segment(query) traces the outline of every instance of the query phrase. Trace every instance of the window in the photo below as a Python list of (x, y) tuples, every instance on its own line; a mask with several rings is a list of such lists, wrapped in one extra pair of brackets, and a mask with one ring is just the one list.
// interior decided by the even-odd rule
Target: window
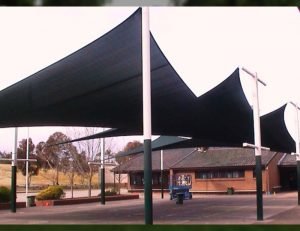
[(215, 170), (211, 171), (196, 171), (195, 174), (195, 178), (198, 179), (208, 179), (225, 178), (244, 178), (245, 174), (244, 170)]
[(191, 185), (192, 183), (191, 179), (192, 181), (191, 175), (183, 174), (176, 174), (175, 178), (176, 180), (175, 185), (179, 185), (184, 186)]
[(256, 178), (256, 169), (254, 167), (253, 172), (253, 178)]
[[(130, 184), (133, 185), (144, 185), (144, 180), (143, 173), (131, 173), (130, 176)], [(153, 173), (152, 176), (152, 185), (160, 185), (161, 183), (161, 178), (160, 173)], [(167, 184), (169, 180), (167, 175), (164, 175), (164, 184)]]
[(142, 175), (138, 174), (131, 174), (130, 177), (130, 184), (133, 185), (143, 185), (143, 179)]
[(234, 178), (243, 178), (244, 176), (244, 171), (240, 170), (236, 170), (238, 171), (233, 171), (232, 176)]

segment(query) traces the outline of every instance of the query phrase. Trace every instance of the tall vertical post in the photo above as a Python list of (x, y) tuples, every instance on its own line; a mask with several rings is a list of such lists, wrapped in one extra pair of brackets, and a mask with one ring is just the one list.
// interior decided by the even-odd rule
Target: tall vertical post
[(295, 142), (296, 150), (296, 154), (297, 172), (297, 182), (298, 200), (298, 205), (300, 205), (300, 138), (299, 121), (299, 112), (298, 114), (299, 109), (298, 105), (293, 103), (292, 103), (295, 107), (295, 113), (296, 117), (295, 121), (295, 125), (297, 133), (297, 137)]
[(152, 132), (151, 129), (151, 81), (150, 58), (150, 39), (149, 16), (149, 7), (143, 7), (142, 10), (142, 65), (143, 87), (143, 120), (144, 142), (144, 200), (145, 208), (144, 206), (145, 216), (145, 224), (153, 224), (153, 213), (152, 190), (152, 164), (151, 141)]
[[(29, 162), (28, 163), (29, 157), (29, 126), (27, 129), (27, 139), (26, 154), (26, 159), (27, 161), (25, 162), (26, 166), (26, 173), (25, 180), (25, 184), (26, 190), (25, 188), (26, 199), (28, 196), (28, 182), (29, 178), (28, 174)], [(26, 207), (29, 207), (28, 200), (26, 200)]]
[(105, 146), (105, 139), (103, 138), (101, 138), (101, 161), (100, 165), (101, 171), (101, 204), (105, 205), (105, 173), (104, 162)]
[(254, 143), (255, 141), (254, 147), (255, 151), (256, 169), (255, 168), (256, 174), (256, 186), (257, 208), (257, 220), (263, 220), (263, 204), (262, 183), (262, 173), (261, 154), (261, 149), (262, 151), (261, 142), (260, 117), (259, 103), (258, 88), (258, 82), (259, 82), (265, 86), (267, 85), (261, 80), (257, 78), (257, 73), (254, 74), (250, 72), (247, 69), (243, 68), (241, 69), (253, 77), (253, 110), (254, 132)]
[(114, 192), (116, 192), (116, 178), (115, 180), (116, 176), (115, 171), (113, 173), (113, 184)]
[(253, 98), (254, 99), (253, 106), (254, 131), (255, 150), (256, 168), (256, 175), (257, 203), (257, 220), (263, 220), (263, 205), (262, 184), (262, 174), (261, 153), (261, 141), (260, 120), (259, 104), (258, 91), (258, 82), (257, 73), (255, 73), (254, 82), (253, 80), (254, 85)]
[(18, 128), (15, 128), (15, 131), (14, 150), (12, 154), (12, 162), (11, 175), (12, 173), (11, 182), (11, 212), (15, 213), (16, 211), (16, 177), (17, 153), (17, 146), (18, 132)]
[(161, 166), (160, 165), (161, 171), (161, 199), (165, 198), (164, 197), (164, 193), (163, 189), (164, 191), (163, 186), (164, 183), (163, 178), (163, 150), (161, 150), (160, 160)]

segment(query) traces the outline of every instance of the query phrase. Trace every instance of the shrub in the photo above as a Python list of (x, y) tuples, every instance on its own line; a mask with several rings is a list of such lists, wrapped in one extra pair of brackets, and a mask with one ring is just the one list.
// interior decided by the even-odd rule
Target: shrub
[(49, 186), (49, 187), (39, 192), (36, 196), (36, 200), (52, 200), (64, 198), (65, 194), (62, 187), (60, 186)]
[(0, 187), (0, 202), (9, 202), (10, 200), (10, 191), (7, 187), (1, 186)]
[[(105, 191), (105, 196), (110, 196), (117, 195), (117, 193), (118, 192), (114, 191), (114, 189), (110, 189)], [(99, 193), (98, 196), (101, 196), (101, 193)]]

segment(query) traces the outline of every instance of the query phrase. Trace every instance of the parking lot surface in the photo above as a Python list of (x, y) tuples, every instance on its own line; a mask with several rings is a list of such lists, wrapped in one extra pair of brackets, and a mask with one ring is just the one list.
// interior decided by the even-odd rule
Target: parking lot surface
[[(191, 200), (185, 200), (181, 206), (177, 204), (166, 195), (164, 199), (154, 196), (153, 203), (153, 223), (156, 224), (300, 224), (300, 207), (297, 203), (297, 195), (295, 191), (290, 193), (279, 193), (275, 195), (264, 195), (263, 199), (264, 203), (264, 221), (257, 221), (256, 216), (256, 198), (255, 194), (247, 195), (197, 195)], [(144, 224), (144, 199), (141, 197), (140, 199), (108, 202), (104, 205), (96, 203), (63, 206), (41, 207), (34, 207), (18, 209), (16, 213), (12, 213), (8, 210), (0, 210), (0, 224)]]

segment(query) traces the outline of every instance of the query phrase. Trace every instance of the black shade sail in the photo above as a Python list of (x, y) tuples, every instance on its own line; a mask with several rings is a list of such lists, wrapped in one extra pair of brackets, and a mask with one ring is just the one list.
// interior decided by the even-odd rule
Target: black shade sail
[[(141, 135), (143, 130), (142, 115), (142, 74), (141, 33), (141, 10), (140, 8), (125, 21), (103, 36), (70, 55), (0, 92), (0, 127), (45, 126), (95, 126), (117, 128), (92, 137), (97, 138), (102, 136), (133, 135)], [(200, 97), (196, 97), (186, 84), (182, 80), (168, 61), (151, 35), (151, 64), (152, 110), (152, 130), (154, 135), (179, 136), (191, 137), (203, 146), (220, 146), (241, 147), (243, 142), (253, 143), (253, 119), (252, 110), (244, 94), (241, 84), (238, 68), (226, 79), (217, 86)], [(279, 139), (267, 135), (263, 140), (267, 146), (285, 149), (291, 146), (278, 146)], [(195, 72), (195, 78), (211, 78), (211, 76), (198, 76)], [(266, 122), (263, 129), (270, 129), (270, 124)]]
[[(193, 101), (186, 110), (174, 112), (174, 114), (169, 114), (158, 109), (153, 111), (158, 114), (158, 118), (163, 118), (164, 124), (157, 120), (153, 123), (153, 134), (158, 135), (163, 135), (163, 142), (157, 142), (161, 145), (165, 146), (166, 137), (174, 137), (172, 148), (180, 147), (203, 146), (241, 147), (243, 142), (253, 142), (253, 119), (252, 110), (245, 96), (240, 82), (239, 69), (236, 69), (230, 76), (217, 86), (203, 95), (197, 98), (195, 97)], [(90, 136), (83, 137), (70, 142), (85, 140), (95, 138), (130, 135), (142, 135), (142, 128), (138, 126), (137, 130), (113, 129)], [(179, 144), (175, 144), (177, 140), (176, 136), (183, 136), (193, 137), (193, 139), (184, 141)], [(154, 109), (157, 102), (153, 100), (152, 103)]]
[(284, 114), (287, 104), (286, 104), (275, 110), (261, 117), (261, 141), (262, 145), (270, 148), (271, 150), (289, 153), (295, 152), (296, 150), (295, 142), (288, 131), (284, 120)]
[[(0, 105), (2, 109), (0, 115), (0, 127), (45, 126), (94, 126), (123, 128), (127, 130), (140, 130), (136, 128), (142, 127), (142, 89), (141, 64), (142, 60), (141, 53), (141, 9), (138, 9), (134, 14), (114, 29), (98, 39), (72, 54), (0, 92)], [(155, 103), (153, 117), (154, 124), (159, 119), (161, 125), (166, 119), (170, 120), (169, 116), (160, 117), (160, 115), (167, 112), (172, 115), (176, 115), (176, 111), (186, 110), (196, 97), (177, 74), (160, 50), (152, 36), (151, 39), (151, 63), (152, 85), (152, 98)], [(157, 109), (162, 113), (155, 113)]]
[[(0, 127), (45, 126), (96, 126), (117, 128), (129, 135), (142, 134), (142, 112), (141, 41), (141, 9), (138, 9), (135, 13), (114, 29), (98, 39), (72, 54), (0, 92), (0, 108), (4, 109), (0, 112)], [(239, 77), (239, 69), (235, 70), (228, 78), (212, 90), (197, 98), (181, 79), (160, 50), (153, 37), (151, 37), (151, 67), (152, 101), (152, 124), (153, 134), (180, 136), (189, 136), (213, 145), (241, 146), (242, 142), (251, 141), (252, 133), (252, 112), (243, 92)], [(201, 78), (210, 78), (210, 76), (201, 76)]]

